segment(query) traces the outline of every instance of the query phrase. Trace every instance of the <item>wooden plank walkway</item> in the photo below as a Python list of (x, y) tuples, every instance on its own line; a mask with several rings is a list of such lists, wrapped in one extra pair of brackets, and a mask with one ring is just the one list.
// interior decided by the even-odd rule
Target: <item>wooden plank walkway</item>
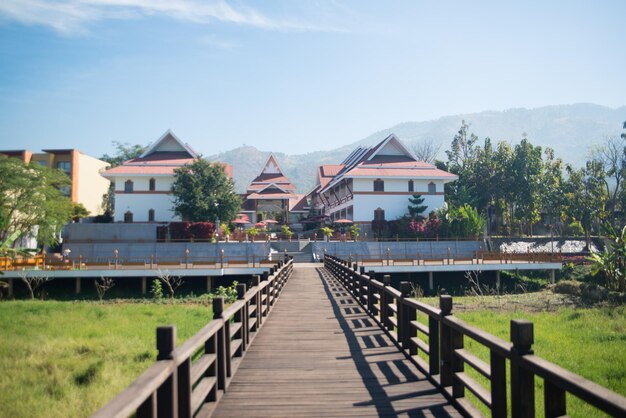
[(349, 293), (318, 264), (314, 267), (295, 265), (294, 272), (270, 316), (250, 347), (213, 415), (217, 417), (264, 416), (392, 416), (448, 417), (461, 415), (397, 348), (380, 328), (362, 309)]

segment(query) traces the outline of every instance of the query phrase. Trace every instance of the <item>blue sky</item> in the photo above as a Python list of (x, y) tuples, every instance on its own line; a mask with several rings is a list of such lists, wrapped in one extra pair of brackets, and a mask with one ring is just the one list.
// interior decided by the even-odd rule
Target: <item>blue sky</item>
[(616, 107), (626, 104), (626, 1), (492, 1), (338, 1), (290, 0), (279, 1), (105, 0), (1, 0), (0, 5), (0, 149), (76, 148), (95, 156), (113, 152), (112, 141), (146, 144), (170, 129), (205, 156), (246, 144), (265, 150), (299, 153), (335, 148), (401, 122), (426, 120), (449, 114), (584, 102)]

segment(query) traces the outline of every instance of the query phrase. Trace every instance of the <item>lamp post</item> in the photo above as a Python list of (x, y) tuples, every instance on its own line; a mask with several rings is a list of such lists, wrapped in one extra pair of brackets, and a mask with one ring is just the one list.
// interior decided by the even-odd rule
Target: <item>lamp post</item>
[(219, 217), (219, 205), (216, 201), (215, 203), (216, 213), (215, 233), (216, 242), (219, 242), (219, 228), (220, 224)]

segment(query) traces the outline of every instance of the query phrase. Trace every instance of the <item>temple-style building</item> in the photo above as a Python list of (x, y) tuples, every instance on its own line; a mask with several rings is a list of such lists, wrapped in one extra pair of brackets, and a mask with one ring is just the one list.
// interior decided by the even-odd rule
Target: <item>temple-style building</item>
[(247, 215), (251, 222), (260, 222), (268, 220), (273, 220), (280, 224), (288, 224), (295, 226), (308, 212), (305, 196), (300, 194), (296, 194), (296, 187), (291, 182), (289, 178), (285, 176), (273, 153), (268, 159), (259, 175), (250, 182), (243, 197), (244, 202), (241, 213)]
[[(173, 202), (173, 196), (171, 188), (174, 181), (174, 170), (192, 162), (200, 156), (187, 144), (182, 142), (172, 131), (168, 130), (139, 157), (126, 161), (122, 165), (105, 171), (102, 175), (115, 183), (115, 211), (114, 222), (167, 222), (181, 220), (174, 213), (172, 208)], [(232, 167), (224, 163), (227, 175), (232, 178)]]
[(393, 220), (407, 213), (409, 204), (409, 198), (416, 194), (424, 197), (424, 204), (428, 206), (427, 213), (444, 206), (444, 184), (456, 180), (458, 176), (439, 169), (432, 165), (417, 159), (394, 134), (392, 134), (373, 147), (359, 147), (349, 154), (341, 164), (319, 166), (317, 174), (317, 185), (309, 195), (313, 215), (310, 219), (334, 221), (341, 219), (349, 220), (361, 226), (363, 230), (367, 231), (373, 220)]

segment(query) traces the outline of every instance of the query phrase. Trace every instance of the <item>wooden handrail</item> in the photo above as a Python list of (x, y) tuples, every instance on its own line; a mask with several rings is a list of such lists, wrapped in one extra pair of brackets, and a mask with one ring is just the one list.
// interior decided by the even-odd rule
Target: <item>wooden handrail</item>
[[(200, 411), (214, 407), (230, 383), (230, 378), (236, 371), (237, 363), (232, 363), (235, 358), (244, 356), (248, 346), (263, 323), (262, 316), (268, 314), (292, 272), (293, 260), (279, 261), (260, 282), (256, 276), (252, 281), (253, 286), (247, 292), (243, 283), (238, 286), (238, 300), (224, 311), (224, 299), (220, 297), (213, 300), (214, 319), (179, 347), (175, 348), (175, 327), (158, 327), (157, 332), (157, 347), (159, 351), (156, 362), (128, 387), (92, 416), (96, 418), (125, 418), (134, 414), (138, 416), (155, 416), (158, 409), (158, 416), (190, 418)], [(264, 310), (260, 309), (261, 294), (266, 294), (267, 304)], [(200, 348), (204, 353), (194, 361), (194, 357)]]
[[(598, 409), (614, 416), (626, 416), (626, 398), (614, 392), (554, 364), (533, 354), (533, 325), (527, 321), (511, 321), (511, 342), (507, 342), (461, 320), (452, 315), (452, 297), (444, 295), (440, 297), (440, 309), (432, 307), (407, 296), (409, 283), (402, 282), (400, 291), (377, 281), (357, 269), (356, 265), (326, 253), (324, 264), (328, 271), (348, 289), (364, 308), (388, 333), (402, 351), (410, 358), (431, 378), (456, 405), (470, 415), (478, 412), (465, 397), (466, 388), (491, 410), (492, 417), (507, 417), (507, 393), (506, 364), (508, 359), (511, 378), (510, 387), (513, 417), (534, 417), (535, 405), (534, 378), (538, 376), (544, 380), (544, 395), (545, 415), (549, 417), (566, 415), (566, 393), (570, 393)], [(490, 354), (489, 365), (464, 349), (464, 337), (470, 338), (489, 350)], [(487, 390), (464, 372), (464, 365), (470, 366), (489, 379), (491, 388)], [(427, 325), (416, 326), (416, 312), (428, 315), (428, 333), (424, 333)], [(417, 354), (419, 349), (429, 356), (428, 365)], [(428, 338), (427, 344), (416, 336), (420, 332)], [(388, 309), (391, 303), (395, 303), (396, 309)], [(397, 333), (393, 332), (394, 328), (390, 324), (397, 326)], [(367, 291), (365, 295), (360, 294), (363, 288)]]

